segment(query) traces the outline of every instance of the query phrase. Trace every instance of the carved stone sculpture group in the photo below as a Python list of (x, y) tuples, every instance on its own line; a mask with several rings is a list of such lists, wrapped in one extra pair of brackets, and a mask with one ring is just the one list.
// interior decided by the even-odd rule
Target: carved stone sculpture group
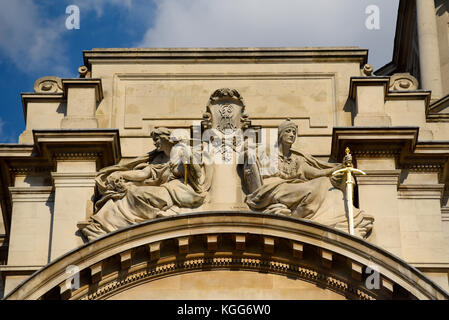
[[(249, 210), (271, 214), (285, 215), (306, 219), (345, 231), (349, 230), (343, 178), (331, 177), (334, 171), (343, 168), (341, 164), (325, 163), (305, 153), (292, 148), (298, 133), (298, 129), (295, 123), (287, 118), (278, 128), (278, 137), (274, 148), (258, 152), (250, 152), (248, 147), (236, 133), (252, 126), (244, 112), (245, 105), (241, 96), (235, 89), (217, 89), (210, 97), (202, 128), (203, 132), (209, 130), (192, 149), (192, 140), (175, 136), (172, 131), (166, 128), (157, 128), (151, 134), (156, 149), (124, 165), (118, 165), (101, 169), (96, 178), (96, 188), (98, 199), (95, 204), (95, 214), (81, 227), (81, 232), (90, 240), (122, 228), (159, 217), (172, 216), (192, 211), (201, 211), (206, 202), (215, 202), (209, 193), (214, 177), (214, 171), (222, 169), (213, 160), (219, 155), (226, 163), (230, 156), (242, 161), (236, 165), (236, 171), (241, 168), (242, 174), (234, 177), (240, 177), (246, 204)], [(354, 208), (354, 226), (356, 235), (366, 237), (372, 229), (374, 219), (358, 208)], [(221, 208), (226, 211), (232, 208)], [(351, 160), (345, 158), (343, 162)]]

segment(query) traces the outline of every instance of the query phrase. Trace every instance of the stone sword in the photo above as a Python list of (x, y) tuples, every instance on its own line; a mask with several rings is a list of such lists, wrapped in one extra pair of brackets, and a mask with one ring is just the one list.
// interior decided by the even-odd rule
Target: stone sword
[(336, 175), (346, 174), (346, 199), (348, 210), (349, 233), (354, 236), (354, 225), (353, 202), (353, 190), (355, 182), (351, 174), (359, 173), (360, 174), (366, 175), (366, 173), (360, 170), (353, 167), (352, 162), (352, 158), (350, 153), (350, 149), (347, 147), (345, 150), (346, 155), (345, 159), (348, 155), (351, 160), (347, 161), (344, 161), (345, 168), (340, 169), (333, 172), (331, 176), (338, 176)]

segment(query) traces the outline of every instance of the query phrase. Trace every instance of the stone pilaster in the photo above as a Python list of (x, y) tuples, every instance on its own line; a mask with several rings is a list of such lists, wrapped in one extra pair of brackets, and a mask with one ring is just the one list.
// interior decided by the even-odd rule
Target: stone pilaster
[(63, 254), (83, 244), (84, 240), (77, 227), (78, 222), (86, 220), (93, 212), (93, 202), (96, 172), (104, 167), (117, 163), (121, 156), (119, 142), (118, 130), (102, 129), (78, 130), (34, 130), (34, 137), (38, 152), (46, 158), (53, 160), (57, 168), (51, 173), (55, 192), (55, 201), (52, 225), (52, 234), (50, 259), (53, 260)]
[(401, 216), (401, 232), (403, 248), (402, 256), (407, 261), (414, 264), (428, 264), (449, 263), (449, 253), (447, 249), (448, 245), (444, 232), (443, 223), (441, 215), (441, 209), (444, 184), (439, 183), (438, 172), (437, 168), (432, 169), (429, 165), (420, 166), (416, 165), (404, 170), (403, 175), (402, 182), (399, 187), (399, 201)]
[(67, 97), (67, 110), (66, 117), (61, 122), (61, 128), (98, 128), (98, 122), (96, 118), (96, 111), (97, 103), (101, 101), (103, 97), (101, 79), (63, 79), (62, 82), (65, 96)]
[(75, 156), (67, 153), (65, 158), (57, 158), (57, 172), (52, 174), (55, 190), (55, 208), (54, 213), (51, 258), (53, 260), (59, 256), (83, 244), (83, 240), (79, 233), (77, 226), (77, 222), (86, 220), (93, 213), (93, 204), (96, 170), (96, 159), (92, 155), (79, 153)]
[(418, 135), (418, 128), (404, 127), (377, 127), (367, 128), (348, 127), (344, 128), (334, 128), (332, 147), (332, 153), (336, 159), (342, 159), (345, 148), (350, 148), (358, 169), (363, 170), (367, 175), (357, 175), (359, 203), (360, 209), (373, 216), (375, 220), (372, 233), (367, 240), (400, 257), (402, 253), (399, 211), (398, 188), (401, 174), (401, 170), (397, 168), (397, 163), (414, 149)]
[(12, 201), (12, 211), (11, 228), (8, 252), (8, 264), (5, 266), (0, 266), (0, 270), (5, 280), (5, 284), (4, 291), (5, 295), (35, 271), (48, 263), (49, 259), (51, 236), (51, 224), (53, 213), (54, 199), (53, 186), (36, 186), (32, 187), (9, 187)]
[(53, 212), (54, 201), (53, 186), (35, 186), (33, 187), (9, 187), (12, 203), (12, 214), (10, 238), (9, 242), (8, 265), (46, 265), (49, 261), (49, 246), (51, 239), (51, 223)]
[(432, 101), (442, 98), (443, 94), (441, 74), (441, 66), (439, 48), (435, 7), (434, 0), (421, 0), (416, 1), (417, 21), (418, 32), (419, 54), (421, 81), (422, 88), (425, 89), (432, 90)]
[[(375, 221), (373, 230), (371, 235), (369, 241), (383, 248), (396, 255), (401, 256), (401, 237), (399, 215), (397, 192), (397, 188), (399, 183), (400, 170), (391, 169), (394, 165), (394, 158), (388, 159), (381, 159), (385, 168), (379, 168), (380, 161), (377, 159), (359, 161), (358, 168), (366, 172), (367, 176), (358, 176), (357, 178), (359, 197), (359, 206), (367, 213), (374, 216)], [(377, 169), (365, 169), (373, 166), (379, 167)], [(388, 164), (392, 165), (388, 169)]]

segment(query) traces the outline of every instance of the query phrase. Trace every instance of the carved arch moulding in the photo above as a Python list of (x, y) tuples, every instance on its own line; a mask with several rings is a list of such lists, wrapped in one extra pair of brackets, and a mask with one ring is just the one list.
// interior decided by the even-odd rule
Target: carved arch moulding
[[(157, 219), (123, 229), (101, 237), (59, 258), (34, 274), (8, 295), (5, 299), (108, 299), (131, 291), (148, 283), (192, 273), (198, 278), (210, 271), (226, 272), (232, 270), (256, 272), (299, 280), (297, 284), (308, 282), (323, 290), (330, 291), (345, 298), (356, 299), (449, 299), (448, 294), (416, 269), (389, 253), (363, 240), (340, 231), (305, 220), (286, 217), (245, 212), (221, 212), (193, 213), (181, 216)], [(377, 268), (379, 285), (373, 288), (367, 285), (367, 268)], [(66, 272), (67, 266), (76, 266), (79, 271), (79, 287), (70, 286), (72, 274)]]

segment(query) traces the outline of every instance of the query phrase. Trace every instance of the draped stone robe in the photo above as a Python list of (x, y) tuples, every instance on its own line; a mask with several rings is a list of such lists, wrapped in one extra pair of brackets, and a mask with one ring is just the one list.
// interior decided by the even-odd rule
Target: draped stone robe
[[(195, 208), (201, 205), (205, 199), (208, 188), (205, 183), (203, 167), (199, 172), (191, 169), (187, 170), (187, 184), (184, 183), (184, 166), (181, 162), (177, 164), (166, 160), (162, 152), (154, 151), (127, 164), (108, 167), (100, 171), (96, 178), (96, 188), (101, 197), (95, 204), (95, 214), (89, 218), (88, 224), (80, 230), (89, 240), (105, 234), (128, 226), (159, 217), (176, 215), (181, 212), (180, 208)], [(123, 189), (111, 189), (107, 182), (107, 177), (115, 171), (144, 170), (150, 171), (148, 178), (141, 182), (130, 181), (126, 182)]]
[[(270, 213), (285, 214), (306, 219), (348, 232), (348, 224), (347, 211), (344, 190), (345, 184), (342, 178), (331, 177), (328, 169), (337, 165), (320, 161), (302, 152), (291, 150), (291, 155), (285, 158), (280, 152), (276, 162), (266, 154), (264, 159), (259, 158), (254, 164), (251, 172), (258, 171), (262, 179), (262, 184), (245, 197), (248, 206), (254, 210)], [(355, 234), (364, 237), (371, 230), (374, 219), (358, 208), (354, 208), (354, 218)], [(257, 181), (257, 178), (252, 177), (251, 181)], [(322, 175), (327, 171), (327, 176)]]

